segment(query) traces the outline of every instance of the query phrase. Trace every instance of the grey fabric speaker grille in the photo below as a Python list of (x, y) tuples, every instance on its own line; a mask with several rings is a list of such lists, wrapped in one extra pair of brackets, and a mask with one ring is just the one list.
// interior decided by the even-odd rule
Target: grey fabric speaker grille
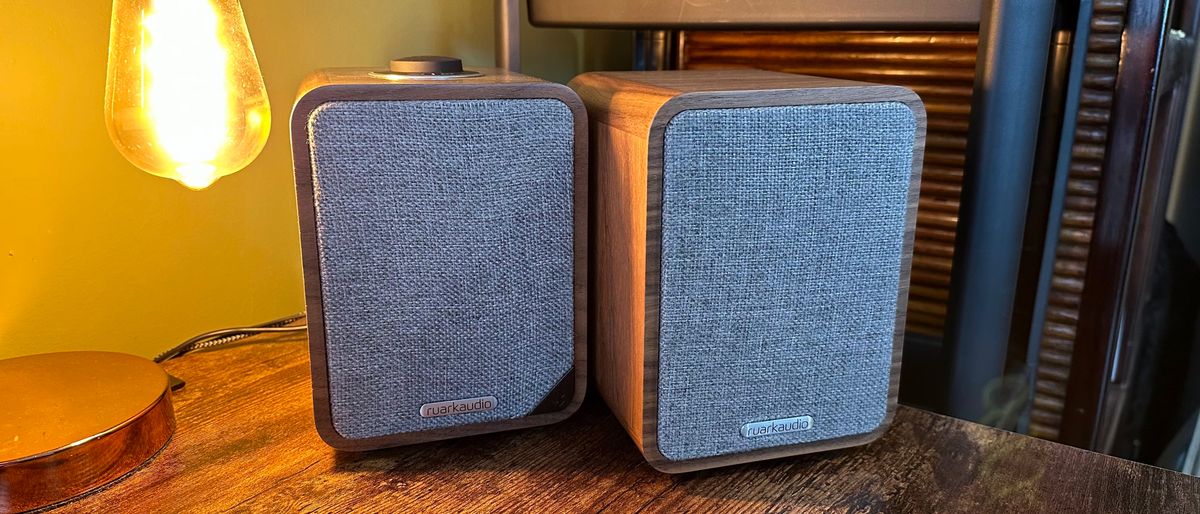
[[(669, 460), (685, 460), (862, 434), (876, 429), (885, 419), (915, 126), (912, 110), (900, 102), (692, 110), (678, 113), (665, 129), (657, 447)], [(813, 429), (745, 439), (739, 431), (744, 423), (800, 416), (813, 416)]]
[[(309, 118), (332, 421), (341, 436), (354, 439), (520, 417), (532, 411), (573, 366), (573, 115), (564, 102), (547, 99), (431, 101), (339, 101), (322, 104)], [(419, 410), (422, 404), (483, 396), (497, 397), (495, 410), (422, 419)]]

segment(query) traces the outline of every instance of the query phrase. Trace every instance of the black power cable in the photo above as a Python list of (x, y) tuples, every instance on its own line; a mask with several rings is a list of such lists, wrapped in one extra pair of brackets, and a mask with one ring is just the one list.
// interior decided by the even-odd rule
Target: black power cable
[(287, 332), (302, 331), (307, 329), (307, 325), (286, 326), (298, 320), (305, 318), (305, 313), (298, 313), (286, 317), (253, 326), (228, 328), (216, 330), (197, 335), (170, 349), (157, 355), (153, 360), (160, 363), (196, 350), (210, 348), (222, 345), (245, 338), (258, 333), (275, 332)]

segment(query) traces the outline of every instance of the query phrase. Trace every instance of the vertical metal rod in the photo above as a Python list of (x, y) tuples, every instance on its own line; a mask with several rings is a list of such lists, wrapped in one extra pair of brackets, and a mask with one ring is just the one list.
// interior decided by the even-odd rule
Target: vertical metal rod
[(670, 69), (669, 62), (669, 45), (668, 32), (664, 30), (639, 30), (635, 33), (634, 58), (634, 69), (640, 71), (653, 71)]
[(950, 415), (976, 421), (985, 416), (985, 388), (1003, 375), (1022, 246), (1025, 217), (1032, 173), (1055, 3), (1047, 0), (989, 0), (984, 3), (963, 188), (955, 249), (945, 343), (950, 370), (947, 407)]
[(515, 72), (519, 72), (521, 68), (520, 55), (520, 0), (495, 0), (495, 66), (504, 69)]
[(671, 40), (670, 51), (671, 53), (669, 69), (675, 69), (679, 70), (686, 69), (686, 61), (684, 52), (686, 37), (686, 32), (683, 30), (676, 30), (671, 32)]

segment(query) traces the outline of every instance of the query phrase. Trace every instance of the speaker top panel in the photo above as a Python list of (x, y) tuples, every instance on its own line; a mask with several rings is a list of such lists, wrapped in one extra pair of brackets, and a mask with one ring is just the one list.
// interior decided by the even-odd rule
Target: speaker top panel
[(302, 81), (292, 115), (292, 134), (306, 122), (309, 114), (322, 103), (333, 100), (349, 101), (358, 100), (401, 100), (543, 98), (559, 99), (571, 107), (577, 122), (577, 137), (586, 141), (587, 114), (577, 94), (566, 86), (525, 75), (494, 68), (464, 68), (468, 75), (431, 78), (404, 77), (387, 69), (367, 68), (332, 68), (315, 71)]
[(897, 101), (909, 106), (922, 129), (919, 147), (924, 147), (925, 109), (919, 97), (912, 91), (904, 87), (752, 69), (651, 71), (643, 72), (589, 72), (578, 76), (569, 84), (588, 104), (591, 121), (607, 124), (631, 134), (646, 134), (651, 143), (649, 149), (661, 151), (663, 131), (672, 118), (681, 111), (690, 109)]

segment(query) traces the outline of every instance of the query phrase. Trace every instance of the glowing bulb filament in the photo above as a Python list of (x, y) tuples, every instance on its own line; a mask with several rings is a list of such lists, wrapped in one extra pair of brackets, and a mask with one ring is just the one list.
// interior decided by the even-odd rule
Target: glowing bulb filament
[(214, 161), (228, 136), (230, 100), (226, 80), (226, 51), (219, 39), (218, 19), (214, 7), (204, 0), (178, 0), (171, 2), (158, 2), (143, 20), (146, 41), (142, 55), (146, 87), (147, 114), (150, 118), (156, 138), (164, 152), (178, 164), (177, 171), (183, 184), (194, 189), (207, 188), (217, 177)]

